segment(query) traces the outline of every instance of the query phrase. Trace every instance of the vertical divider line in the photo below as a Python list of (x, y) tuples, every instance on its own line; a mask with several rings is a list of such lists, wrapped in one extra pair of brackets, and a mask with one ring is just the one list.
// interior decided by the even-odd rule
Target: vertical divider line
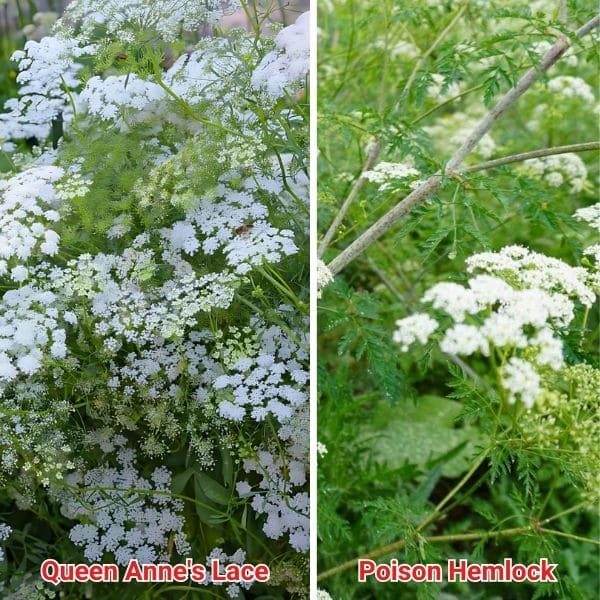
[(309, 240), (310, 248), (310, 315), (309, 319), (310, 335), (309, 370), (310, 376), (309, 399), (310, 429), (309, 458), (310, 511), (310, 529), (309, 566), (310, 578), (309, 598), (316, 598), (317, 594), (317, 411), (317, 286), (316, 274), (317, 254), (317, 94), (317, 4), (316, 0), (312, 0), (310, 8), (310, 63), (309, 82), (310, 102), (309, 106), (310, 120), (309, 140), (310, 214)]

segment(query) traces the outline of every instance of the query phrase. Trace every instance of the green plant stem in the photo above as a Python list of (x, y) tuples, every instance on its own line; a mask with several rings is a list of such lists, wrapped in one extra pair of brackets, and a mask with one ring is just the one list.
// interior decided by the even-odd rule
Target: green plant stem
[(69, 489), (76, 495), (83, 495), (92, 491), (121, 492), (128, 495), (135, 494), (163, 496), (168, 497), (175, 498), (192, 503), (200, 507), (213, 513), (219, 517), (224, 517), (244, 531), (272, 557), (274, 552), (268, 547), (261, 538), (250, 530), (246, 528), (228, 512), (224, 512), (194, 498), (169, 491), (135, 488), (119, 488), (104, 486), (94, 486), (82, 488), (70, 485), (65, 482), (64, 486)]
[(541, 521), (540, 522), (541, 525), (544, 525), (562, 517), (577, 511), (583, 508), (590, 503), (584, 501), (577, 504), (567, 509), (556, 514)]
[[(485, 460), (490, 452), (491, 448), (484, 450), (476, 460), (471, 467), (463, 477), (438, 504), (435, 508), (434, 512), (429, 518), (433, 517), (436, 513), (439, 514), (442, 509), (462, 488)], [(421, 529), (427, 526), (428, 524), (422, 526)]]
[(533, 151), (512, 155), (493, 160), (480, 163), (462, 169), (461, 173), (468, 173), (475, 172), (487, 169), (495, 168), (516, 162), (522, 162), (531, 159), (559, 154), (581, 152), (600, 149), (600, 142), (594, 141), (569, 145), (538, 149)]
[(380, 145), (377, 141), (371, 148), (369, 152), (366, 160), (359, 175), (355, 180), (350, 192), (342, 204), (333, 221), (319, 244), (318, 251), (318, 256), (322, 257), (346, 215), (352, 203), (357, 196), (365, 181), (365, 173), (372, 167), (378, 156), (380, 151)]
[(188, 116), (194, 120), (208, 126), (216, 128), (235, 136), (239, 135), (238, 133), (220, 124), (198, 116), (187, 102), (179, 96), (168, 86), (163, 81), (159, 70), (155, 68), (155, 74), (156, 82), (170, 97), (174, 99), (184, 112)]
[[(352, 260), (378, 239), (403, 216), (419, 205), (438, 189), (442, 179), (442, 173), (437, 173), (428, 178), (425, 182), (396, 205), (360, 236), (328, 265), (334, 276)], [(576, 152), (582, 152), (600, 149), (600, 142), (584, 142), (576, 144), (544, 148), (508, 156), (476, 164), (448, 174), (460, 178), (462, 174), (476, 172), (517, 162), (522, 162), (534, 158)]]
[(526, 527), (521, 527), (511, 528), (495, 531), (477, 532), (473, 532), (461, 534), (454, 534), (431, 536), (425, 538), (428, 543), (438, 543), (468, 541), (474, 541), (482, 539), (492, 539), (506, 537), (511, 537), (527, 533), (533, 530), (531, 525)]
[(539, 528), (539, 531), (552, 535), (586, 543), (588, 543), (600, 546), (600, 540), (597, 540), (578, 535), (547, 528)]
[(467, 95), (484, 87), (486, 83), (482, 83), (472, 87), (440, 103), (429, 109), (425, 112), (418, 116), (409, 123), (411, 127), (415, 125), (433, 113), (447, 105)]
[(278, 280), (267, 272), (267, 269), (274, 273), (274, 271), (266, 263), (261, 267), (256, 270), (279, 291), (291, 301), (294, 305), (296, 307), (306, 313), (306, 306), (300, 300), (289, 286), (278, 276)]
[(418, 73), (426, 61), (448, 34), (461, 17), (467, 8), (469, 3), (464, 1), (463, 3), (457, 12), (448, 24), (439, 34), (434, 41), (424, 53), (420, 57), (417, 61), (404, 86), (401, 92), (398, 100), (396, 104), (396, 109), (401, 105), (408, 95), (410, 91)]
[[(464, 541), (471, 541), (512, 537), (529, 533), (540, 533), (562, 537), (585, 543), (600, 545), (600, 541), (589, 538), (542, 527), (541, 525), (582, 508), (588, 503), (581, 503), (540, 522), (536, 520), (527, 526), (505, 529), (496, 531), (478, 532), (473, 532), (458, 534), (436, 535), (423, 538), (426, 543), (448, 543)], [(374, 559), (401, 550), (405, 547), (406, 540), (402, 539), (339, 565), (321, 573), (317, 577), (317, 582), (355, 567), (360, 559)], [(418, 533), (423, 527), (419, 526), (414, 532)]]

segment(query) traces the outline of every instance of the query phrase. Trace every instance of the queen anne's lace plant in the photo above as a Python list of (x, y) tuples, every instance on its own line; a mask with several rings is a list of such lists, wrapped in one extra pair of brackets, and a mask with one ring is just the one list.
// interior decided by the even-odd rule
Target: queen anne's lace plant
[[(240, 565), (246, 563), (246, 552), (240, 548), (230, 555), (225, 552), (222, 548), (216, 547), (207, 555), (206, 564), (209, 570), (210, 570), (212, 560), (219, 560), (220, 575), (223, 576), (227, 565), (235, 564)], [(226, 592), (230, 598), (238, 598), (243, 589), (247, 590), (251, 587), (251, 583), (247, 582), (243, 582), (231, 584), (227, 584), (222, 581), (214, 581), (209, 574), (201, 584), (206, 585), (211, 584), (219, 586), (226, 585)]]
[(289, 89), (291, 84), (298, 84), (308, 71), (309, 59), (309, 37), (310, 13), (306, 12), (297, 19), (295, 24), (279, 32), (275, 39), (276, 48), (264, 57), (252, 77), (252, 84), (257, 89), (264, 89), (272, 98), (279, 98)]
[(114, 453), (116, 466), (106, 464), (84, 471), (76, 471), (65, 478), (72, 490), (63, 502), (62, 511), (67, 517), (84, 521), (71, 529), (69, 536), (74, 543), (84, 547), (84, 554), (87, 560), (96, 562), (101, 560), (105, 553), (112, 553), (117, 564), (124, 565), (136, 558), (141, 564), (168, 560), (167, 546), (171, 535), (178, 553), (184, 555), (191, 550), (184, 533), (183, 502), (172, 497), (169, 492), (172, 476), (167, 467), (156, 467), (149, 477), (142, 477), (136, 466), (136, 451), (126, 446), (126, 440), (123, 436), (113, 435), (105, 430), (90, 434), (90, 442), (98, 444), (106, 454)]
[(69, 297), (87, 299), (92, 317), (96, 319), (95, 333), (104, 340), (104, 349), (115, 352), (121, 347), (121, 340), (133, 342), (141, 346), (159, 337), (167, 339), (181, 337), (186, 327), (194, 325), (198, 312), (207, 312), (216, 308), (226, 309), (230, 305), (238, 279), (232, 274), (225, 272), (197, 276), (188, 263), (175, 264), (174, 278), (155, 288), (145, 289), (144, 283), (153, 276), (158, 264), (158, 259), (151, 250), (138, 250), (130, 247), (121, 255), (81, 255), (77, 261), (70, 261), (66, 268), (52, 270), (49, 276), (55, 287)]
[[(193, 43), (196, 30), (208, 31), (227, 13), (239, 7), (237, 0), (94, 1), (74, 0), (50, 36), (31, 42), (14, 55), (20, 96), (8, 101), (0, 118), (0, 144), (13, 168), (0, 179), (0, 475), (21, 510), (60, 505), (64, 516), (72, 520), (70, 560), (78, 550), (86, 561), (112, 560), (123, 566), (133, 557), (143, 562), (169, 561), (192, 553), (186, 539), (193, 532), (195, 559), (221, 558), (228, 563), (258, 558), (238, 550), (240, 529), (233, 531), (227, 517), (244, 513), (243, 524), (257, 523), (254, 535), (288, 561), (308, 550), (308, 347), (303, 252), (306, 247), (308, 193), (305, 110), (297, 104), (308, 69), (308, 13), (271, 39), (237, 30)], [(203, 495), (189, 469), (213, 479), (222, 495)], [(298, 571), (290, 572), (291, 583), (282, 578), (279, 585), (298, 585)], [(212, 551), (216, 537), (224, 537), (223, 549)], [(236, 597), (241, 588), (228, 586), (229, 596)], [(189, 48), (178, 44), (184, 31)], [(220, 462), (230, 460), (229, 474)]]
[(0, 392), (2, 383), (11, 381), (20, 376), (31, 376), (41, 369), (44, 358), (62, 359), (67, 355), (66, 336), (66, 327), (76, 322), (76, 316), (70, 311), (60, 311), (58, 297), (52, 292), (42, 290), (31, 285), (23, 285), (22, 287), (6, 291), (0, 300)]
[(0, 478), (16, 477), (21, 493), (37, 484), (47, 487), (53, 482), (62, 480), (65, 470), (72, 469), (74, 465), (70, 457), (72, 450), (71, 444), (64, 429), (72, 409), (68, 402), (61, 400), (51, 400), (48, 391), (44, 386), (20, 383), (12, 387), (10, 391), (5, 393), (0, 408)]
[(226, 14), (239, 6), (238, 0), (205, 0), (201, 2), (194, 0), (156, 0), (151, 3), (140, 0), (95, 0), (91, 3), (86, 0), (74, 0), (70, 5), (68, 26), (73, 27), (79, 38), (83, 40), (91, 39), (97, 34), (96, 30), (99, 26), (112, 36), (128, 39), (133, 39), (142, 32), (149, 33), (156, 32), (166, 41), (176, 41), (182, 29), (191, 32), (206, 23), (215, 24)]
[(283, 463), (276, 453), (265, 450), (259, 450), (255, 458), (244, 460), (244, 470), (249, 473), (253, 471), (262, 477), (255, 491), (246, 480), (237, 483), (237, 490), (240, 495), (253, 495), (252, 506), (259, 513), (267, 516), (263, 529), (268, 538), (278, 539), (288, 532), (290, 545), (299, 552), (307, 551), (309, 547), (309, 498), (307, 493), (301, 490), (307, 480), (305, 448), (296, 447), (296, 457), (292, 453), (290, 463)]
[(40, 42), (28, 41), (24, 50), (15, 52), (12, 58), (18, 65), (17, 81), (21, 86), (19, 90), (19, 97), (8, 100), (5, 105), (6, 113), (0, 115), (0, 139), (25, 139), (30, 138), (45, 139), (49, 134), (52, 121), (59, 117), (68, 122), (73, 116), (71, 100), (73, 91), (80, 85), (77, 75), (82, 68), (81, 64), (76, 62), (77, 58), (93, 53), (93, 46), (81, 46), (74, 40), (60, 37), (46, 36)]
[(6, 180), (0, 180), (0, 277), (12, 266), (22, 267), (16, 273), (17, 277), (32, 254), (37, 251), (44, 255), (53, 256), (58, 252), (60, 237), (55, 230), (55, 224), (60, 218), (59, 208), (62, 202), (54, 184), (64, 176), (63, 169), (53, 166), (41, 166), (28, 169)]
[(88, 81), (80, 97), (85, 104), (89, 113), (97, 116), (104, 120), (116, 120), (127, 112), (132, 113), (142, 111), (152, 104), (157, 104), (165, 100), (166, 94), (160, 86), (150, 81), (146, 81), (134, 74), (128, 75), (110, 76), (105, 79), (94, 77)]
[[(300, 552), (307, 551), (309, 543), (309, 498), (303, 488), (307, 481), (308, 425), (307, 399), (305, 387), (308, 380), (306, 340), (291, 340), (281, 328), (274, 326), (266, 328), (258, 322), (254, 327), (257, 332), (254, 339), (223, 346), (231, 372), (215, 379), (220, 414), (227, 420), (240, 421), (249, 415), (257, 422), (273, 418), (280, 423), (279, 437), (288, 449), (288, 455), (284, 461), (274, 449), (260, 449), (254, 457), (245, 459), (244, 468), (247, 473), (255, 472), (262, 477), (256, 489), (247, 480), (240, 480), (237, 485), (238, 494), (252, 497), (252, 507), (267, 518), (263, 529), (268, 538), (277, 539), (288, 533), (290, 545)], [(282, 314), (289, 312), (289, 307), (281, 307)]]

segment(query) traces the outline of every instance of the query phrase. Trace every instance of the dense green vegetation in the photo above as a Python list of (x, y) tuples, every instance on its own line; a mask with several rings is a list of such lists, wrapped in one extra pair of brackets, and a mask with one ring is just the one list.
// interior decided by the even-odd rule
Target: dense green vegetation
[[(592, 205), (598, 198), (598, 147), (597, 143), (598, 30), (579, 38), (573, 32), (595, 16), (595, 2), (414, 2), (331, 0), (320, 4), (318, 65), (319, 233), (321, 258), (336, 275), (323, 289), (319, 305), (319, 394), (318, 441), (323, 445), (318, 467), (318, 537), (319, 587), (336, 599), (457, 598), (596, 598), (598, 587), (599, 410), (598, 331), (598, 205), (576, 214), (578, 209)], [(558, 584), (401, 584), (357, 583), (355, 558), (371, 554), (379, 561), (440, 562), (461, 556), (477, 562), (500, 562), (507, 556), (528, 563), (545, 556), (558, 563)], [(485, 116), (563, 36), (573, 45), (545, 74), (537, 65), (537, 80), (485, 131), (479, 125)], [(574, 144), (532, 161), (519, 160), (491, 168), (469, 168), (491, 159)], [(445, 166), (473, 131), (479, 131), (478, 142), (462, 163)], [(550, 315), (566, 297), (572, 312), (565, 319)], [(388, 223), (378, 220), (400, 203), (403, 216)], [(424, 180), (439, 173), (428, 192), (412, 203)], [(587, 298), (568, 288), (576, 278), (591, 295)], [(322, 266), (319, 279), (324, 283), (332, 275)]]

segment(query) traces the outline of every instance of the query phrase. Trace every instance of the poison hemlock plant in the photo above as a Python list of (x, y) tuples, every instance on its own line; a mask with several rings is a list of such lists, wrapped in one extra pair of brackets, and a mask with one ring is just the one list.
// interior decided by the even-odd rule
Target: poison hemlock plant
[[(598, 125), (593, 115), (598, 103), (597, 7), (591, 2), (364, 2), (359, 7), (337, 0), (320, 5), (319, 88), (319, 354), (318, 577), (322, 598), (595, 598), (598, 587), (599, 416), (598, 259)], [(443, 563), (451, 557), (479, 563), (501, 563), (506, 556), (527, 564), (545, 557), (558, 564), (558, 584), (490, 583), (357, 583), (357, 559), (369, 557), (378, 562)]]
[[(73, 1), (51, 34), (14, 53), (19, 90), (0, 116), (0, 142), (7, 167), (0, 180), (0, 491), (3, 598), (72, 597), (192, 597), (307, 597), (308, 539), (308, 190), (307, 167), (308, 115), (305, 82), (308, 65), (308, 12), (270, 37), (260, 32), (268, 16), (234, 0), (205, 2)], [(216, 557), (223, 563), (269, 563), (272, 575), (269, 584), (204, 586), (190, 583), (177, 592), (170, 584), (49, 587), (41, 584), (38, 567), (46, 557), (63, 562), (182, 562), (188, 557), (203, 565)], [(220, 27), (224, 15), (244, 8), (255, 34)], [(198, 39), (199, 28), (213, 34)]]

